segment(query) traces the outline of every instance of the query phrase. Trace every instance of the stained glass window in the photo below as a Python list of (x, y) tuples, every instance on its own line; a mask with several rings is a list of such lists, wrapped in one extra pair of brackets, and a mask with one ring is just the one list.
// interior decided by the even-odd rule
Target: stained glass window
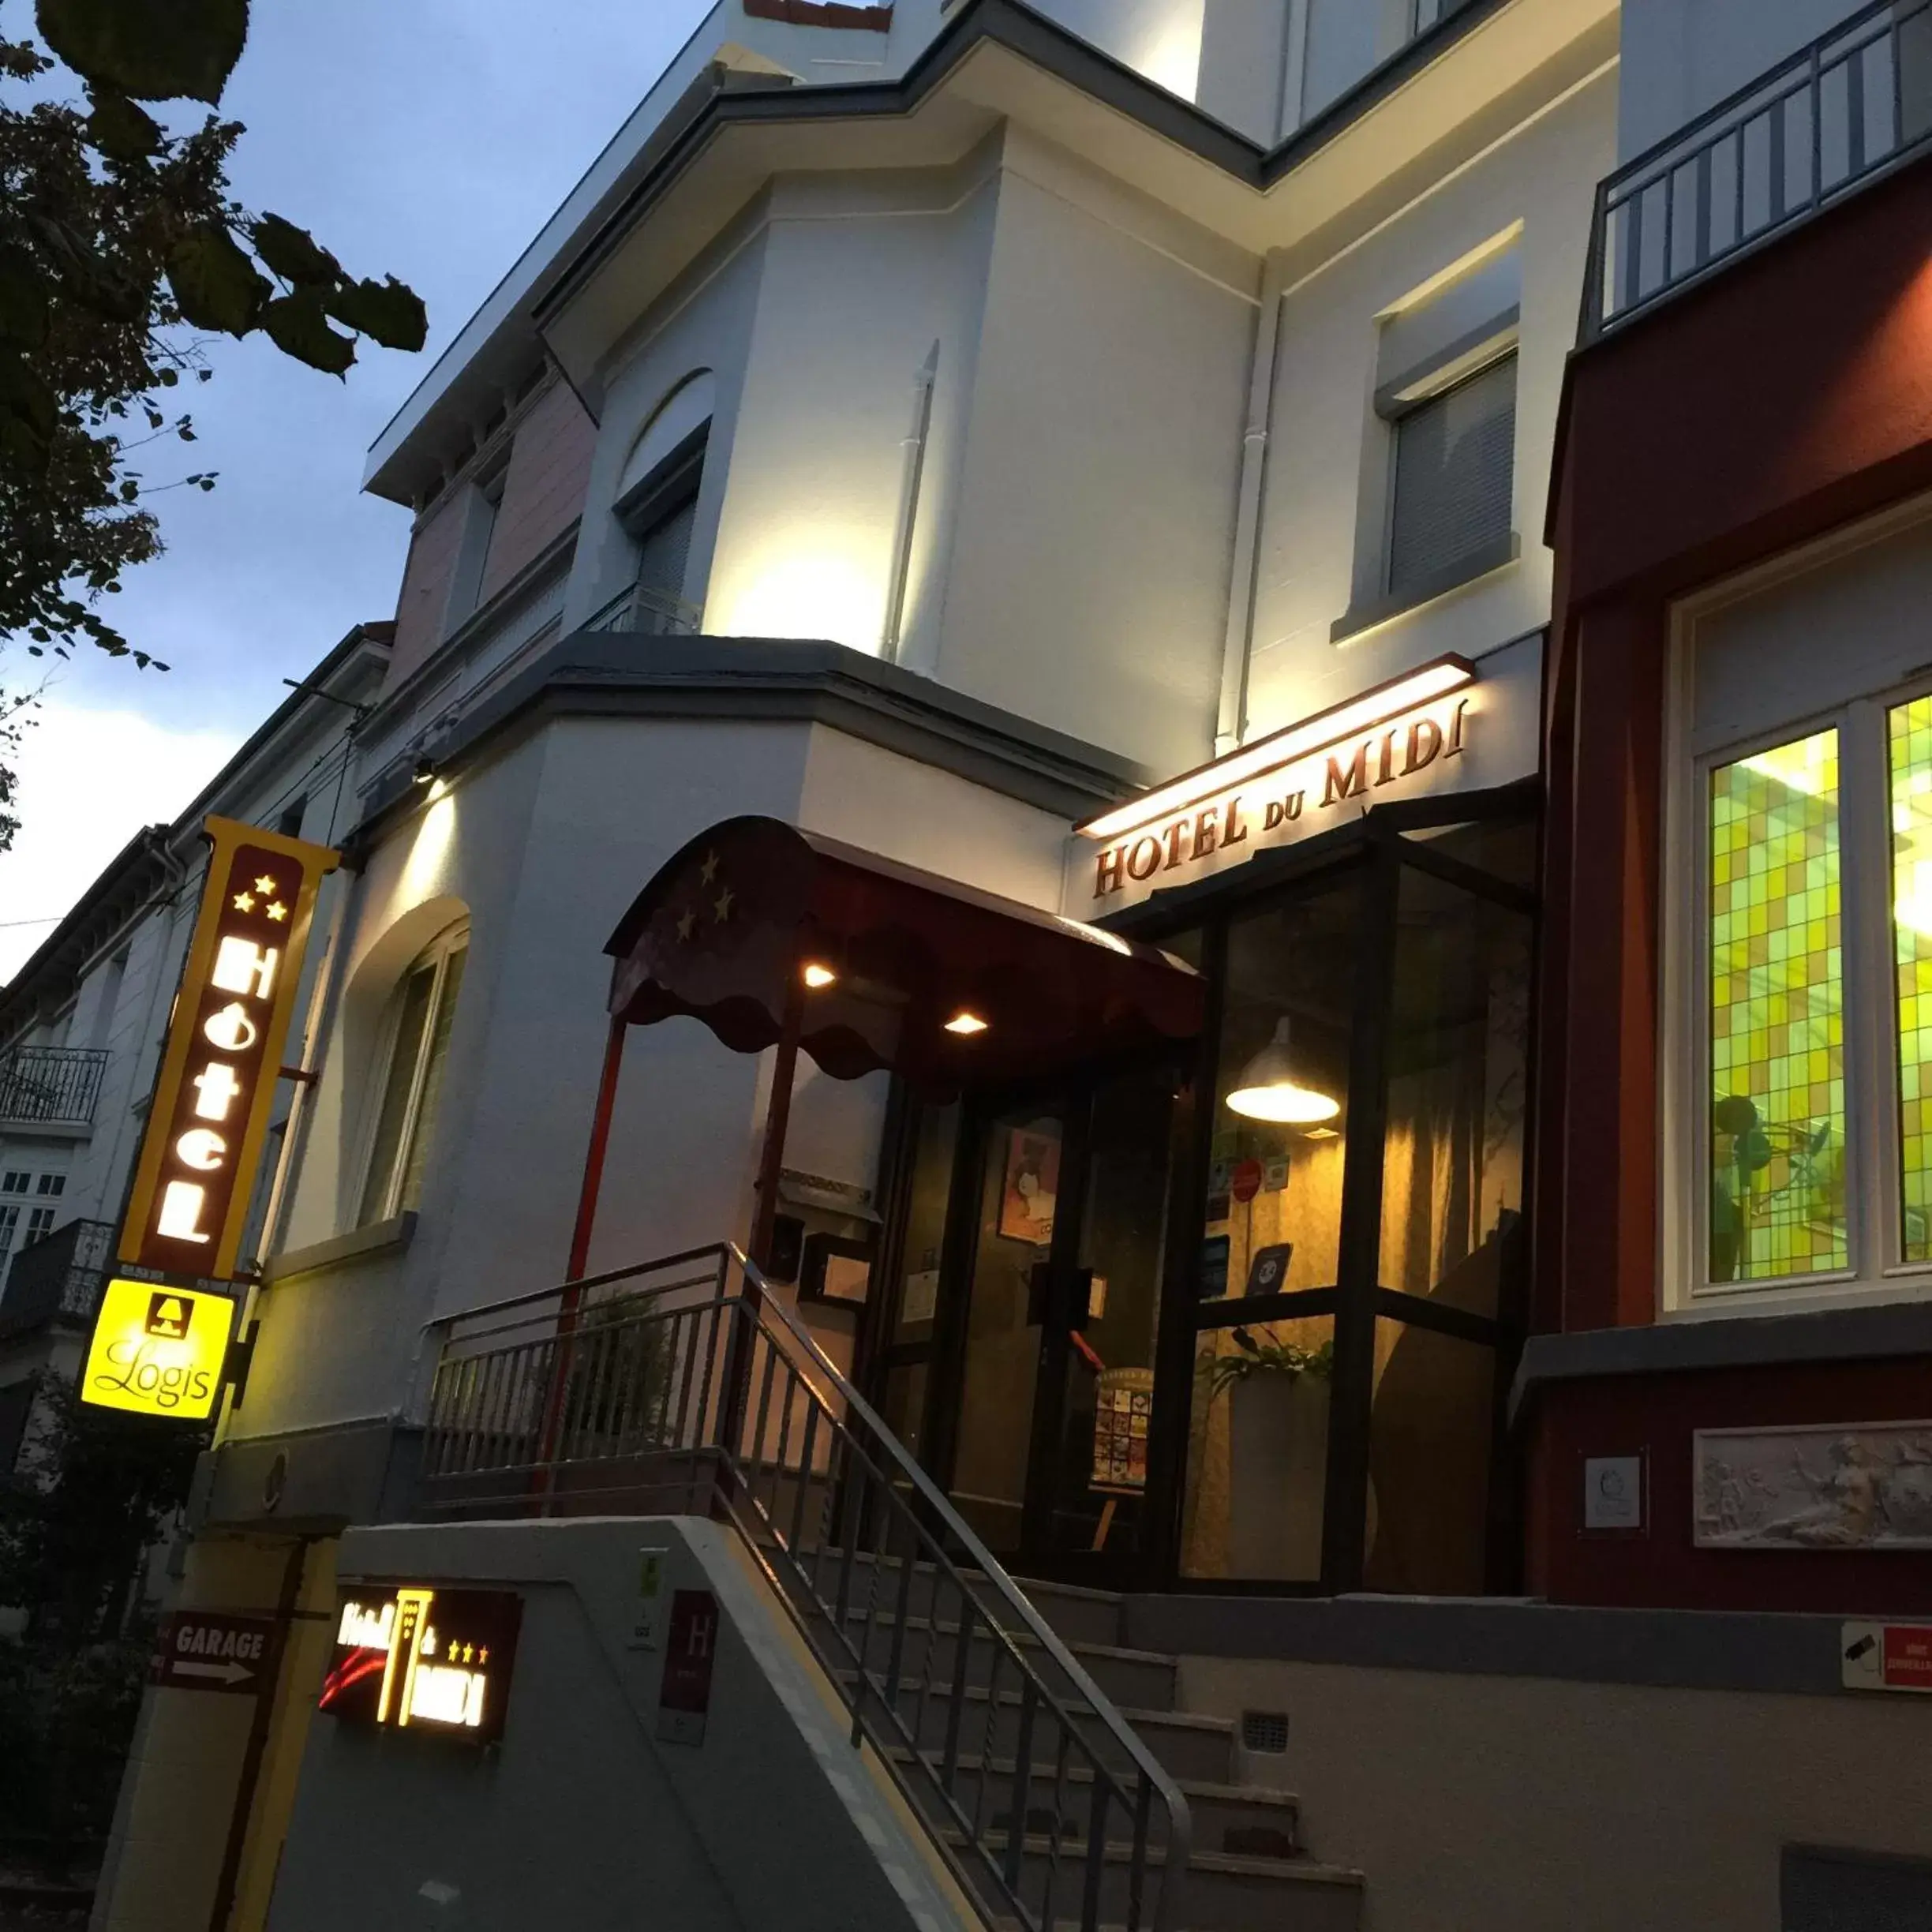
[(1932, 695), (1893, 708), (1889, 715), (1893, 856), (1893, 894), (1897, 1020), (1902, 1260), (1911, 1263), (1932, 1260)]
[(1711, 775), (1710, 1119), (1709, 1278), (1714, 1282), (1751, 1282), (1840, 1270), (1850, 1264), (1844, 1187), (1845, 1098), (1839, 811), (1839, 733), (1833, 728), (1717, 768)]

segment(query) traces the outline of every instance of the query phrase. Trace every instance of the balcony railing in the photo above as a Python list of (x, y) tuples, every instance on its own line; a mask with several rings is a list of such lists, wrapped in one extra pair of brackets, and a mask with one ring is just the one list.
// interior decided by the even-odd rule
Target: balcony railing
[[(430, 1516), (713, 1513), (734, 1524), (849, 1712), (852, 1744), (873, 1743), (942, 1856), (993, 1921), (1033, 1932), (1171, 1932), (1181, 1918), (1192, 1831), (1187, 1800), (1142, 1740), (906, 1448), (733, 1246), (690, 1252), (479, 1309), (436, 1325), (439, 1353), (422, 1449), (421, 1504)], [(1050, 1825), (1035, 1834), (1039, 1792), (1051, 1784)]]
[(627, 632), (651, 635), (694, 635), (702, 628), (702, 608), (671, 593), (641, 584), (633, 584), (601, 608), (583, 627), (591, 631)]
[(110, 1223), (77, 1219), (17, 1252), (5, 1275), (4, 1292), (0, 1292), (0, 1336), (13, 1336), (55, 1321), (78, 1327), (91, 1323), (98, 1308), (103, 1282), (110, 1264), (114, 1229)]
[(1580, 331), (1585, 343), (1605, 334), (1717, 271), (1728, 262), (1926, 151), (1932, 139), (1932, 0), (1877, 0), (1608, 178), (1597, 189)]
[(0, 1051), (0, 1126), (87, 1127), (92, 1125), (107, 1056), (106, 1050), (41, 1046), (20, 1046)]

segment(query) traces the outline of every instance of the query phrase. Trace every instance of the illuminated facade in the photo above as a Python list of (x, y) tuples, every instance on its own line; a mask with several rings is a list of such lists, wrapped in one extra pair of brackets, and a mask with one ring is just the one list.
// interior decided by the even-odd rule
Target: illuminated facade
[[(1020, 1575), (1130, 1593), (1229, 1723), (1319, 1697), (1300, 1669), (1336, 1654), (1428, 1677), (1547, 1653), (1593, 1696), (1616, 1676), (1582, 1638), (1518, 1638), (1500, 1601), (1896, 1613), (1921, 1608), (1923, 1556), (1779, 1543), (1917, 1457), (1900, 1382), (1857, 1371), (1759, 1415), (1744, 1384), (1698, 1395), (1700, 1350), (1801, 1348), (1765, 1296), (1870, 1316), (1926, 1254), (1920, 941), (1911, 854), (1928, 754), (1912, 658), (1855, 689), (1812, 691), (1792, 644), (1768, 712), (1746, 668), (1760, 644), (1687, 578), (1671, 623), (1724, 632), (1682, 711), (1658, 709), (1674, 669), (1591, 638), (1689, 507), (1620, 433), (1615, 373), (1792, 251), (1850, 230), (1910, 169), (1682, 291), (1650, 291), (1644, 235), (1690, 234), (1592, 197), (1649, 143), (1669, 49), (1606, 0), (1466, 0), (1463, 6), (839, 6), (726, 0), (371, 451), (367, 487), (415, 519), (384, 682), (361, 725), (301, 1089), (279, 1155), (246, 1403), (221, 1422), (181, 1587), (188, 1604), (283, 1603), (290, 1637), (264, 1750), (208, 1748), (206, 1776), (253, 1825), (205, 1875), (228, 1924), (263, 1924), (305, 1735), (320, 1784), (357, 1758), (346, 1712), (502, 1735), (507, 1764), (540, 1639), (528, 1576), (517, 1687), (495, 1696), (436, 1610), (504, 1578), (471, 1516), (536, 1511), (595, 1477), (631, 1425), (596, 1407), (567, 1328), (541, 1376), (445, 1357), (466, 1315), (557, 1281), (737, 1239), (994, 1559)], [(1687, 121), (1789, 49), (1743, 36), (1688, 77)], [(337, 1576), (345, 1530), (425, 1523), (422, 1561)], [(1403, 1843), (1363, 1805), (1331, 1826), (1404, 1898)], [(158, 1924), (158, 1876), (131, 1853), (116, 1867), (114, 1924)], [(1575, 1922), (1544, 1897), (1455, 1903), (1461, 1922)], [(1433, 1720), (1393, 1718), (1382, 1750), (1391, 1789)], [(139, 1845), (163, 1801), (137, 1767), (121, 1830)], [(1884, 1424), (1884, 1442), (1780, 1443), (1803, 1425)], [(1417, 1650), (1387, 1639), (1363, 1594), (1412, 1604)], [(1631, 1876), (1567, 1838), (1564, 1862), (1610, 1895)], [(1656, 310), (1624, 317), (1603, 281), (1623, 260)], [(1635, 1683), (1697, 1688), (1661, 1637)], [(1713, 1689), (1799, 1701), (1747, 1660)], [(1529, 1766), (1533, 1719), (1470, 1759)], [(620, 1381), (665, 1402), (668, 1378), (640, 1346)], [(1601, 307), (1573, 362), (1579, 290)], [(179, 1708), (155, 1694), (157, 1763)]]

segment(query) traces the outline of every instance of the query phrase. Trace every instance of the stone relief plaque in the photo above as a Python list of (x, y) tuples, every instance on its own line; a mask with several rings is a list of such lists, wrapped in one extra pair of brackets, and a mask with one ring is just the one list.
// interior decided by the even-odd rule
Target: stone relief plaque
[(1699, 1430), (1694, 1433), (1694, 1543), (1702, 1548), (1821, 1550), (1932, 1549), (1932, 1421)]

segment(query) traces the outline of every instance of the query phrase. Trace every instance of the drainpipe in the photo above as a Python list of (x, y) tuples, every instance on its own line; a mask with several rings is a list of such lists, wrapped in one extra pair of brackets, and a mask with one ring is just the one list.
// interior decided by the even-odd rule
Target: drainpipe
[(904, 609), (940, 345), (937, 339), (914, 380), (911, 432), (902, 441), (902, 478), (881, 654), (888, 663), (899, 661)]
[(1244, 438), (1215, 750), (1219, 756), (1239, 746), (1247, 731), (1249, 676), (1252, 643), (1258, 547), (1283, 283), (1282, 256), (1271, 250), (1264, 263), (1251, 368), (1247, 421)]

